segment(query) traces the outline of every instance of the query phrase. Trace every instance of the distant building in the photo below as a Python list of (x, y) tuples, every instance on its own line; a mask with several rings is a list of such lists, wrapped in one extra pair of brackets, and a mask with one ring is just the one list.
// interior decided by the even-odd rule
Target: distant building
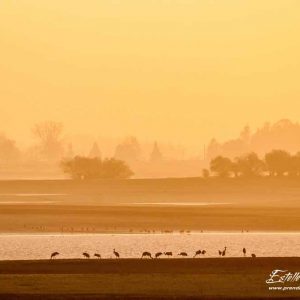
[(95, 142), (92, 147), (90, 151), (89, 156), (91, 158), (100, 158), (101, 160), (101, 152), (97, 143), (98, 142)]
[(155, 142), (153, 148), (153, 149), (150, 155), (150, 161), (153, 162), (159, 162), (163, 160), (163, 157), (161, 151), (159, 149), (157, 142)]

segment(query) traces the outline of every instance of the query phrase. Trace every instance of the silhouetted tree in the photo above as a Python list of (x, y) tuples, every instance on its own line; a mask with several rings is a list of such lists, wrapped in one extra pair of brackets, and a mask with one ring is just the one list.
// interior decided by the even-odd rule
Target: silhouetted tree
[(208, 169), (204, 168), (203, 170), (202, 168), (202, 177), (205, 179), (209, 178), (210, 174)]
[(100, 158), (91, 158), (76, 156), (74, 159), (62, 161), (61, 166), (64, 172), (70, 175), (74, 179), (123, 179), (130, 178), (133, 174), (129, 167), (122, 161), (111, 158), (112, 159), (106, 159), (102, 161)]
[(223, 177), (228, 177), (230, 174), (232, 170), (232, 163), (230, 159), (225, 157), (219, 156), (210, 161), (210, 170), (218, 175), (218, 176)]
[(33, 128), (32, 131), (34, 135), (40, 142), (41, 153), (44, 158), (48, 160), (56, 160), (61, 158), (63, 153), (62, 137), (63, 125), (60, 123), (49, 121), (36, 124)]
[(0, 162), (3, 163), (14, 162), (20, 158), (20, 152), (18, 148), (16, 146), (15, 141), (12, 140), (3, 135), (0, 135)]
[(300, 149), (300, 124), (286, 119), (283, 119), (273, 124), (265, 123), (262, 127), (257, 129), (255, 132), (251, 133), (249, 126), (245, 126), (238, 138), (234, 138), (224, 142), (225, 143), (219, 143), (214, 139), (210, 142), (207, 148), (207, 158), (211, 159), (219, 155), (227, 157), (231, 159), (252, 151), (259, 155), (263, 155), (273, 149), (280, 149), (283, 145), (286, 150), (294, 153)]
[(212, 139), (209, 143), (206, 152), (206, 157), (210, 160), (216, 157), (221, 154), (221, 146), (217, 141), (216, 139)]
[(283, 119), (273, 124), (267, 123), (261, 128), (257, 129), (257, 131), (252, 135), (251, 140), (251, 149), (257, 153), (261, 153), (261, 154), (269, 152), (273, 149), (280, 149), (284, 144), (284, 148), (288, 151), (295, 152), (300, 149), (300, 126), (298, 123), (285, 119)]
[(260, 176), (262, 173), (265, 169), (265, 165), (263, 161), (259, 159), (259, 158), (256, 153), (253, 152), (246, 155), (239, 157), (236, 158), (235, 161), (233, 165), (233, 171), (237, 177), (239, 175), (246, 177)]
[(112, 158), (107, 158), (102, 162), (102, 166), (103, 178), (107, 178), (114, 179), (114, 178), (125, 179), (129, 178), (134, 175), (134, 174), (125, 162), (123, 161)]
[(128, 137), (120, 144), (116, 147), (115, 154), (115, 158), (118, 159), (128, 162), (136, 161), (140, 159), (141, 151), (140, 145), (135, 137)]
[(283, 175), (291, 169), (291, 165), (292, 159), (291, 161), (291, 156), (287, 151), (281, 150), (273, 150), (265, 155), (265, 160), (267, 167), (268, 170), (271, 176), (281, 176)]
[(251, 131), (249, 126), (245, 126), (241, 132), (240, 135), (240, 141), (241, 139), (244, 143), (249, 144), (251, 137)]
[(291, 156), (291, 160), (290, 164), (289, 173), (290, 176), (300, 176), (300, 152), (297, 152), (295, 155)]
[(241, 155), (241, 153), (247, 153), (248, 151), (248, 145), (241, 139), (233, 139), (228, 141), (223, 144), (221, 150), (222, 156), (228, 157), (229, 158), (233, 158), (237, 156)]

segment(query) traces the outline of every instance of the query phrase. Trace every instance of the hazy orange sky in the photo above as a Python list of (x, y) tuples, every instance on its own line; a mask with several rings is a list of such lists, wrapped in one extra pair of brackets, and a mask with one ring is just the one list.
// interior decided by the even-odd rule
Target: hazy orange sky
[(46, 120), (63, 121), (66, 132), (71, 134), (76, 132), (115, 137), (131, 135), (151, 140), (156, 139), (198, 147), (214, 136), (221, 140), (236, 135), (245, 124), (255, 127), (262, 125), (265, 121), (275, 121), (282, 118), (289, 118), (298, 122), (300, 109), (300, 0), (287, 0), (145, 0), (0, 0), (0, 130), (20, 141), (31, 139), (30, 129), (35, 122)]

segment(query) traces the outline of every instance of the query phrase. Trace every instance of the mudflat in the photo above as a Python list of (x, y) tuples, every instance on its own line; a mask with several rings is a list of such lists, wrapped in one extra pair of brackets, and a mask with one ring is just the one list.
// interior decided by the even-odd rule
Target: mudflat
[[(59, 260), (15, 261), (0, 261), (0, 299), (148, 299), (235, 299), (261, 299), (275, 297), (287, 299), (300, 297), (299, 282), (291, 282), (267, 284), (266, 280), (270, 278), (270, 273), (277, 269), (288, 271), (292, 273), (299, 272), (300, 268), (300, 258), (215, 258), (193, 259), (114, 259), (92, 260)], [(284, 288), (293, 287), (294, 290)]]
[(216, 207), (136, 207), (117, 205), (110, 206), (54, 205), (29, 205), (1, 205), (0, 210), (0, 231), (8, 233), (11, 232), (30, 232), (34, 233), (51, 232), (63, 232), (67, 233), (78, 232), (90, 233), (115, 232), (131, 232), (136, 233), (148, 231), (148, 232), (195, 231), (236, 231), (241, 232), (242, 230), (255, 231), (299, 231), (300, 227), (300, 208), (253, 207), (225, 206), (220, 205)]
[(211, 178), (206, 180), (198, 178), (183, 178), (181, 179), (104, 180), (80, 181), (64, 180), (42, 181), (33, 180), (23, 181), (0, 181), (0, 232), (100, 232), (183, 231), (193, 230), (240, 231), (245, 230), (254, 231), (300, 231), (300, 187), (298, 179), (282, 178), (261, 178), (245, 180), (239, 179), (225, 179)]

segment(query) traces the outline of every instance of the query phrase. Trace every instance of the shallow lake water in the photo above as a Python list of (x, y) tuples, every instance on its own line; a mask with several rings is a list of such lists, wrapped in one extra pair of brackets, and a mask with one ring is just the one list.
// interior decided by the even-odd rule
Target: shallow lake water
[(244, 246), (247, 250), (247, 256), (254, 252), (257, 256), (281, 256), (283, 257), (300, 256), (300, 233), (203, 233), (177, 234), (171, 234), (0, 234), (0, 260), (27, 259), (44, 259), (49, 258), (50, 254), (55, 251), (61, 252), (59, 258), (82, 258), (82, 252), (87, 251), (92, 256), (96, 253), (100, 253), (103, 258), (109, 258), (113, 257), (113, 248), (120, 253), (121, 258), (134, 258), (141, 257), (142, 251), (148, 251), (152, 253), (171, 251), (173, 252), (173, 257), (178, 257), (177, 254), (182, 251), (188, 252), (189, 258), (193, 256), (196, 250), (206, 250), (205, 257), (219, 257), (218, 250), (223, 250), (226, 245), (227, 249), (226, 256), (231, 257), (238, 257), (243, 256), (242, 250)]

